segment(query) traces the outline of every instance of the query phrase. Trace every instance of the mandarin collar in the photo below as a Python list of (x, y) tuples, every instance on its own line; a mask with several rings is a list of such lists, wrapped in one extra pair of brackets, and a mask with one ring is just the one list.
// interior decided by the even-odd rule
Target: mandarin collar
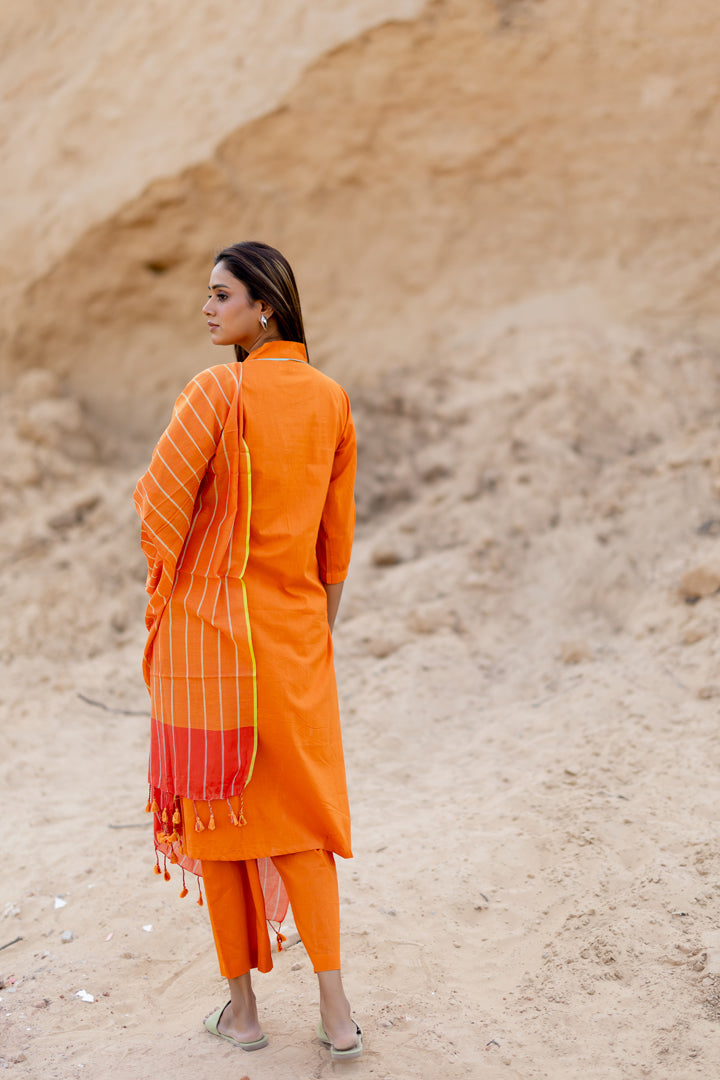
[(247, 355), (246, 359), (280, 359), (287, 358), (301, 360), (307, 362), (307, 356), (305, 346), (300, 342), (280, 340), (274, 340), (263, 344)]

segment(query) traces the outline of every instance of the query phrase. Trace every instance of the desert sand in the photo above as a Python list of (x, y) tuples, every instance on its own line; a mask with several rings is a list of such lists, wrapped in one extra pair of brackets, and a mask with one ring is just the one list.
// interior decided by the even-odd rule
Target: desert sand
[[(716, 185), (718, 146), (717, 28), (712, 4), (610, 2), (581, 14), (571, 2), (331, 4), (324, 38), (301, 18), (274, 37), (286, 83), (247, 95), (239, 65), (236, 116), (217, 114), (217, 88), (200, 73), (234, 53), (227, 34), (222, 55), (199, 43), (196, 17), (179, 17), (172, 36), (173, 59), (195, 82), (198, 100), (183, 129), (175, 106), (152, 103), (174, 136), (146, 156), (147, 129), (122, 97), (121, 55), (148, 57), (146, 14), (133, 2), (121, 34), (101, 3), (91, 41), (118, 54), (106, 90), (121, 112), (102, 165), (70, 155), (55, 125), (34, 158), (7, 239), (0, 435), (0, 559), (2, 583), (0, 778), (5, 823), (0, 901), (0, 1064), (18, 1077), (298, 1080), (346, 1073), (374, 1080), (626, 1080), (720, 1075), (720, 892), (719, 789), (720, 475)], [(340, 865), (345, 981), (367, 1047), (360, 1062), (338, 1066), (315, 1038), (315, 981), (301, 942), (284, 950), (256, 986), (269, 1048), (248, 1056), (209, 1037), (201, 1020), (224, 999), (205, 909), (155, 875), (145, 799), (148, 701), (139, 666), (143, 641), (144, 573), (130, 493), (186, 375), (217, 361), (197, 313), (213, 248), (251, 232), (285, 248), (299, 267), (313, 360), (348, 387), (359, 431), (358, 535), (335, 638), (356, 858)], [(8, 103), (28, 127), (41, 116), (53, 48), (62, 59), (52, 108), (90, 156), (97, 116), (79, 108), (80, 60), (92, 82), (98, 57), (71, 33), (71, 15), (17, 7)], [(47, 178), (60, 159), (69, 170), (62, 200)], [(136, 64), (148, 93), (152, 64)], [(38, 237), (53, 238), (41, 259)]]

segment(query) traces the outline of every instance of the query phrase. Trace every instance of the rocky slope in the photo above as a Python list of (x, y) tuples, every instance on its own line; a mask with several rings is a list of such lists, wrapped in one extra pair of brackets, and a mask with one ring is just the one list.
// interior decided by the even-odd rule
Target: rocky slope
[[(115, 62), (91, 51), (92, 38), (68, 33), (69, 12), (25, 27), (9, 74), (11, 132), (23, 145), (7, 177), (20, 201), (7, 223), (6, 356), (10, 368), (50, 365), (72, 387), (117, 453), (135, 436), (147, 445), (180, 380), (213, 359), (199, 314), (211, 252), (239, 236), (263, 237), (286, 250), (298, 268), (315, 361), (351, 382), (395, 366), (431, 367), (442, 345), (461, 331), (474, 340), (502, 308), (552, 291), (572, 313), (579, 285), (614, 319), (639, 319), (713, 340), (717, 327), (715, 180), (718, 160), (719, 80), (715, 62), (714, 10), (708, 1), (680, 8), (666, 0), (610, 0), (599, 8), (549, 0), (332, 5), (284, 18), (215, 24), (208, 5), (194, 5), (162, 40), (150, 32), (158, 7), (132, 4), (119, 30), (109, 7), (93, 25)], [(53, 83), (18, 73), (22, 57), (51, 47), (53, 20), (59, 21), (57, 54), (74, 67), (52, 96)], [(61, 114), (48, 139), (31, 139), (50, 107)], [(78, 159), (72, 155), (68, 131), (84, 150)], [(106, 109), (120, 109), (122, 119), (102, 119)]]

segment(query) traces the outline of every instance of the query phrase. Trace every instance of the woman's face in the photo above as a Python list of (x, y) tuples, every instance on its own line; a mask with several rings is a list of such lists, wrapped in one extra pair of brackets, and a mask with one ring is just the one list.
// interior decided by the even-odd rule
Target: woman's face
[(212, 343), (216, 345), (238, 344), (248, 352), (263, 333), (260, 317), (264, 311), (269, 319), (273, 313), (260, 301), (252, 301), (244, 284), (232, 275), (221, 262), (214, 266), (209, 280), (209, 297), (202, 310), (207, 319)]

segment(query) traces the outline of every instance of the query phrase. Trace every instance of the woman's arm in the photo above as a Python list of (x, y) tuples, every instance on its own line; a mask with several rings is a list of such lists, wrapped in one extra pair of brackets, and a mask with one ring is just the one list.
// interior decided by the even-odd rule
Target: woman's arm
[(344, 424), (339, 442), (335, 451), (329, 486), (319, 528), (316, 550), (320, 580), (326, 593), (328, 625), (332, 634), (350, 559), (355, 520), (354, 489), (356, 462), (356, 437), (348, 399), (344, 391), (340, 391), (342, 405), (344, 409)]
[(333, 584), (323, 583), (323, 587), (326, 593), (327, 601), (328, 624), (332, 633), (341, 598), (344, 582), (338, 582)]
[(355, 520), (354, 491), (356, 460), (356, 436), (347, 396), (341, 391), (344, 408), (344, 425), (339, 442), (335, 450), (329, 485), (319, 525), (316, 547), (319, 575), (321, 582), (331, 584), (342, 582), (347, 577), (352, 545)]

